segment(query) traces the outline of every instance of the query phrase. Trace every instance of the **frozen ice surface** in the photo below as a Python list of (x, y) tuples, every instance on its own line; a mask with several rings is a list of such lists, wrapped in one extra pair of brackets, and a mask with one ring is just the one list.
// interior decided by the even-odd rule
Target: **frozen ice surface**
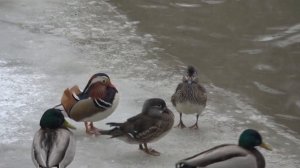
[[(170, 97), (181, 79), (183, 64), (176, 60), (157, 56), (159, 52), (164, 50), (151, 45), (155, 38), (148, 34), (143, 35), (136, 33), (136, 22), (131, 22), (114, 7), (104, 0), (94, 1), (90, 0), (44, 0), (1, 0), (0, 5), (0, 87), (1, 91), (0, 106), (0, 168), (32, 168), (33, 164), (30, 157), (31, 144), (34, 133), (39, 129), (39, 119), (44, 111), (59, 103), (61, 94), (65, 88), (77, 84), (83, 88), (90, 76), (96, 72), (108, 72), (121, 94), (119, 107), (111, 116), (104, 120), (96, 123), (99, 128), (107, 129), (106, 122), (117, 121), (124, 121), (128, 118), (140, 112), (142, 104), (147, 98), (158, 97), (165, 99), (168, 105), (176, 115), (176, 125), (178, 121), (178, 115), (170, 102)], [(261, 132), (266, 142), (270, 143), (275, 150), (271, 152), (260, 149), (265, 156), (268, 168), (299, 168), (300, 144), (299, 135), (274, 122), (271, 116), (265, 116), (250, 105), (239, 95), (215, 86), (208, 81), (204, 80), (209, 96), (207, 108), (199, 120), (200, 130), (174, 129), (161, 140), (149, 145), (162, 153), (160, 157), (149, 156), (138, 150), (138, 146), (127, 144), (121, 141), (103, 136), (96, 137), (85, 135), (83, 123), (77, 123), (69, 119), (71, 123), (76, 125), (78, 129), (74, 131), (77, 142), (77, 149), (74, 161), (70, 164), (69, 168), (85, 168), (108, 167), (114, 168), (135, 167), (173, 167), (176, 162), (181, 159), (222, 143), (236, 143), (240, 132), (246, 128), (255, 128)], [(195, 116), (182, 116), (186, 125), (192, 125), (195, 120)]]

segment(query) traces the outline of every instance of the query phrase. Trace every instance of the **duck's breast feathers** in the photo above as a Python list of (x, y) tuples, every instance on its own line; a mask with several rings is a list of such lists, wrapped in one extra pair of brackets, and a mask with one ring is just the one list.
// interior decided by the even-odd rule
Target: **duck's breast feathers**
[(244, 149), (236, 145), (221, 145), (208, 150), (188, 158), (184, 159), (180, 161), (176, 164), (176, 168), (193, 167), (218, 168), (262, 168), (257, 166), (257, 161), (255, 157), (251, 152)]
[(179, 83), (176, 88), (175, 92), (176, 94), (176, 92), (181, 90), (183, 86), (183, 83)]
[(32, 151), (32, 158), (34, 163), (43, 167), (53, 167), (59, 165), (60, 167), (64, 167), (70, 163), (73, 159), (75, 154), (75, 148), (76, 146), (73, 134), (69, 130), (61, 128), (62, 129), (52, 130), (44, 130), (40, 129), (35, 135), (33, 140)]
[(181, 91), (183, 84), (184, 83), (179, 83), (176, 88), (175, 92), (171, 97), (171, 101), (173, 106), (176, 106), (177, 100), (178, 102), (180, 95), (181, 97)]
[(178, 112), (188, 114), (200, 114), (204, 111), (205, 107), (205, 105), (190, 103), (192, 102), (184, 102), (180, 103), (177, 103), (176, 107), (175, 107)]
[(207, 94), (205, 88), (199, 84), (195, 83), (191, 84), (186, 83), (182, 83), (177, 86), (176, 91), (171, 98), (172, 104), (175, 106), (179, 103), (189, 102), (195, 104), (200, 104), (204, 106), (206, 105), (207, 98)]

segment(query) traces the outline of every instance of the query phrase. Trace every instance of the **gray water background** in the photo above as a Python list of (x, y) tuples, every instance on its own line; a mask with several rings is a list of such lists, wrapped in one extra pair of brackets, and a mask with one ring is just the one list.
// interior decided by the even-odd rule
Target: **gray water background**
[(156, 40), (156, 45), (162, 50), (157, 54), (162, 60), (177, 59), (181, 60), (185, 64), (189, 64), (197, 67), (203, 83), (212, 83), (217, 86), (230, 90), (240, 95), (250, 104), (266, 115), (270, 115), (279, 123), (299, 133), (300, 133), (300, 46), (300, 0), (268, 0), (264, 1), (258, 0), (243, 1), (237, 0), (129, 0), (124, 1), (113, 0), (113, 4), (115, 5), (133, 21), (136, 21), (137, 27), (140, 33), (150, 33)]

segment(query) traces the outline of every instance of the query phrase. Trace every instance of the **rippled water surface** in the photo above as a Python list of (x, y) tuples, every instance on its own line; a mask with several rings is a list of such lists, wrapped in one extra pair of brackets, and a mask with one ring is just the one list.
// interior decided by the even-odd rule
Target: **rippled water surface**
[(210, 0), (160, 1), (154, 0), (150, 1), (131, 0), (127, 1), (112, 1), (128, 15), (130, 19), (139, 22), (138, 27), (140, 31), (152, 34), (157, 41), (157, 45), (165, 50), (159, 55), (168, 59), (166, 55), (170, 55), (179, 59), (186, 64), (191, 64), (197, 66), (205, 82), (210, 82), (216, 85), (230, 90), (249, 98), (248, 103), (256, 107), (263, 113), (272, 116), (278, 122), (279, 122), (300, 134), (300, 127), (299, 121), (300, 113), (300, 108), (299, 104), (300, 100), (300, 56), (300, 1), (294, 0), (280, 1), (282, 0), (269, 0), (265, 1), (255, 0), (251, 1), (227, 0)]

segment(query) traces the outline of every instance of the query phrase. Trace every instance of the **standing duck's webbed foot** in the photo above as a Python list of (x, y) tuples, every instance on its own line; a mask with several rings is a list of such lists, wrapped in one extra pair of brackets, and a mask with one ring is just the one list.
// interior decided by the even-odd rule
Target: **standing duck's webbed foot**
[(157, 151), (153, 149), (147, 147), (147, 145), (145, 142), (144, 146), (144, 148), (142, 144), (139, 145), (139, 149), (150, 155), (155, 156), (160, 156), (160, 152)]
[(198, 126), (198, 122), (199, 114), (197, 114), (196, 119), (196, 123), (188, 128), (194, 129), (198, 129), (199, 127)]
[(101, 129), (99, 129), (95, 127), (94, 128), (93, 122), (85, 122), (86, 132), (87, 134), (92, 135), (101, 135), (100, 130)]
[(192, 129), (198, 129), (199, 128), (197, 123), (196, 123), (188, 128)]
[(179, 123), (176, 127), (175, 125), (175, 128), (182, 128), (180, 129), (185, 128), (186, 128), (186, 127), (182, 121), (181, 119)]

